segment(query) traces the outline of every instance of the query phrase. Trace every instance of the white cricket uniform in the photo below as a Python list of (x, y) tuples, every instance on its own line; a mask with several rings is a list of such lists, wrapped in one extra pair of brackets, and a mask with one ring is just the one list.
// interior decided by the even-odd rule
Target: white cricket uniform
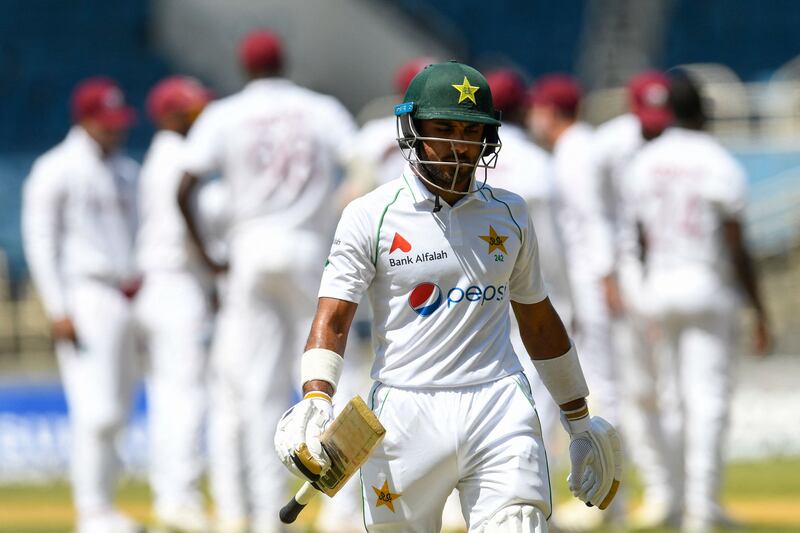
[(313, 288), (322, 270), (330, 231), (335, 223), (335, 206), (332, 198), (340, 155), (356, 130), (352, 118), (335, 99), (310, 91), (282, 78), (252, 80), (241, 92), (208, 105), (190, 131), (184, 169), (201, 177), (220, 171), (230, 195), (229, 276), (212, 349), (212, 390), (210, 418), (211, 481), (220, 520), (232, 523), (246, 518), (252, 510), (255, 531), (273, 529), (286, 491), (287, 473), (271, 449), (272, 435), (280, 417), (290, 403), (292, 380), (285, 377), (296, 366), (315, 307)]
[(595, 406), (594, 410), (613, 424), (618, 424), (619, 390), (616, 359), (612, 352), (610, 315), (606, 302), (601, 279), (612, 272), (614, 263), (612, 232), (603, 214), (601, 184), (594, 157), (592, 128), (583, 123), (575, 123), (565, 130), (554, 146), (552, 162), (561, 208), (558, 216), (566, 244), (568, 272), (571, 284), (576, 331), (574, 337), (586, 379), (593, 396), (589, 399)]
[(668, 506), (669, 492), (669, 471), (660, 420), (656, 350), (646, 341), (648, 324), (642, 315), (643, 271), (630, 191), (631, 184), (627, 182), (629, 164), (647, 142), (641, 134), (641, 123), (635, 115), (628, 113), (613, 119), (598, 127), (595, 133), (594, 147), (601, 180), (606, 218), (611, 225), (615, 239), (615, 270), (625, 307), (624, 315), (612, 319), (613, 343), (614, 351), (619, 358), (619, 369), (624, 398), (620, 403), (623, 430), (628, 444), (627, 449), (632, 456), (644, 484), (646, 502), (658, 506)]
[(374, 384), (369, 403), (387, 429), (386, 437), (361, 470), (365, 502), (365, 520), (369, 531), (438, 532), (444, 503), (453, 488), (457, 488), (470, 531), (480, 531), (492, 513), (513, 502), (527, 501), (549, 515), (551, 503), (546, 459), (538, 418), (522, 368), (510, 342), (509, 300), (531, 305), (547, 297), (539, 266), (536, 236), (523, 199), (511, 192), (487, 188), (466, 196), (453, 207), (443, 203), (439, 212), (433, 212), (434, 197), (408, 167), (402, 177), (352, 202), (343, 212), (322, 279), (319, 295), (359, 303), (366, 292), (373, 310)]
[[(396, 179), (408, 164), (398, 145), (397, 116), (391, 115), (370, 120), (362, 126), (353, 140), (348, 158), (348, 175), (345, 184), (352, 199)], [(364, 356), (372, 351), (368, 342), (360, 342), (356, 335), (350, 335), (345, 356), (345, 365), (334, 402), (334, 412), (356, 394), (367, 395), (370, 385), (369, 376), (364, 374), (364, 369), (372, 364), (372, 357)], [(362, 514), (361, 488), (357, 480), (353, 479), (332, 498), (323, 500), (322, 509), (314, 525), (323, 531), (339, 531), (344, 527), (352, 527), (352, 516)], [(464, 522), (459, 505), (457, 490), (447, 500), (443, 516), (443, 528), (448, 529), (464, 529)], [(354, 321), (371, 321), (371, 310), (367, 304), (360, 306)]]
[(644, 227), (647, 244), (645, 290), (648, 314), (659, 322), (670, 356), (668, 365), (675, 379), (667, 397), (674, 399), (672, 409), (665, 410), (670, 457), (678, 460), (672, 471), (672, 501), (685, 503), (687, 515), (700, 520), (712, 520), (717, 517), (722, 463), (721, 449), (729, 415), (734, 361), (733, 343), (737, 297), (732, 278), (732, 267), (722, 234), (724, 220), (741, 219), (745, 205), (746, 180), (742, 167), (707, 133), (671, 127), (659, 138), (648, 144), (635, 159), (630, 173), (637, 218)]
[[(558, 203), (548, 155), (528, 139), (524, 130), (512, 124), (504, 123), (500, 131), (502, 147), (496, 168), (489, 173), (487, 183), (492, 187), (505, 189), (518, 194), (527, 202), (537, 235), (541, 268), (549, 298), (565, 324), (569, 325), (571, 321), (571, 294), (567, 274), (564, 239), (556, 218)], [(511, 313), (512, 326), (511, 337), (515, 352), (520, 356), (523, 367), (531, 383), (533, 394), (547, 444), (553, 444), (560, 430), (559, 409), (544, 386), (531, 362), (520, 336), (516, 319)]]
[(56, 342), (56, 352), (70, 412), (72, 435), (71, 473), (74, 498), (79, 515), (84, 517), (111, 508), (118, 463), (115, 453), (115, 437), (126, 421), (137, 374), (133, 309), (120, 287), (134, 277), (133, 241), (136, 228), (136, 181), (138, 166), (134, 161), (119, 153), (104, 158), (99, 146), (80, 126), (74, 126), (63, 141), (36, 160), (23, 189), (22, 230), (27, 261), (36, 286), (50, 320), (70, 317), (77, 331), (78, 347), (67, 341)]
[(199, 483), (203, 470), (201, 438), (207, 400), (205, 387), (207, 354), (211, 323), (209, 300), (212, 280), (190, 240), (176, 201), (177, 193), (183, 173), (182, 164), (184, 137), (177, 132), (162, 130), (156, 133), (145, 157), (139, 185), (140, 229), (137, 238), (137, 262), (145, 281), (136, 303), (137, 322), (149, 357), (148, 395), (150, 444), (150, 478), (155, 497), (155, 508), (157, 516), (172, 516), (181, 512), (202, 513), (203, 503)]

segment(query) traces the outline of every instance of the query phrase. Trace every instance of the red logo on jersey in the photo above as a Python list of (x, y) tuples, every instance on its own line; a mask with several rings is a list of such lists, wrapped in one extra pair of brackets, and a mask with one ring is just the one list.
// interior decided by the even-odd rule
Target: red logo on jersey
[(402, 252), (407, 253), (411, 251), (412, 247), (410, 243), (403, 237), (399, 233), (395, 233), (395, 235), (390, 248), (390, 254), (394, 252), (396, 249), (400, 249)]

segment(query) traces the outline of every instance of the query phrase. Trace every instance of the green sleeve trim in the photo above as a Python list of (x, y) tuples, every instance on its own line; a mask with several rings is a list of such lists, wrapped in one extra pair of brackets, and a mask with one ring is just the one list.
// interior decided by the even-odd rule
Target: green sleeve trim
[(386, 214), (390, 206), (395, 203), (400, 193), (404, 189), (399, 188), (396, 193), (394, 197), (385, 207), (380, 218), (377, 230), (375, 246), (375, 251), (373, 261), (373, 265), (376, 266), (377, 264), (381, 231), (383, 222)]
[(489, 193), (495, 201), (503, 204), (507, 208), (510, 218), (517, 228), (519, 233), (519, 237), (521, 242), (523, 241), (523, 234), (520, 226), (515, 219), (511, 211), (510, 206), (506, 202), (496, 198), (493, 193), (492, 189), (488, 188)]

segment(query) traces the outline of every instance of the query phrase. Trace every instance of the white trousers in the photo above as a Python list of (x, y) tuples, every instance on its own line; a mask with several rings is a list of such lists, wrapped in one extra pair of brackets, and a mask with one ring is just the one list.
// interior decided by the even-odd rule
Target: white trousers
[(80, 280), (72, 283), (68, 289), (70, 313), (80, 342), (77, 347), (70, 342), (60, 340), (56, 345), (57, 357), (68, 404), (71, 428), (71, 477), (75, 504), (80, 518), (107, 510), (113, 503), (113, 494), (118, 474), (119, 464), (115, 443), (118, 432), (124, 426), (129, 412), (136, 379), (139, 373), (135, 347), (135, 322), (131, 304), (116, 287), (95, 280)]
[(486, 384), (444, 389), (400, 389), (377, 383), (370, 396), (370, 406), (386, 428), (386, 436), (361, 470), (363, 488), (365, 525), (369, 532), (428, 533), (440, 531), (445, 501), (454, 488), (458, 489), (462, 510), (470, 532), (482, 531), (488, 518), (500, 509), (515, 503), (530, 503), (549, 516), (551, 507), (549, 476), (540, 426), (527, 381), (521, 373)]
[(667, 311), (661, 314), (660, 323), (665, 339), (667, 357), (661, 373), (665, 378), (663, 425), (666, 433), (667, 456), (672, 459), (670, 484), (672, 491), (670, 498), (672, 502), (683, 502), (686, 514), (704, 520), (712, 520), (720, 514), (719, 502), (722, 472), (722, 448), (729, 418), (735, 364), (733, 350), (735, 326), (735, 306), (715, 306), (694, 311)]
[(622, 388), (622, 399), (620, 407), (621, 426), (626, 446), (626, 452), (636, 466), (643, 485), (645, 504), (670, 505), (669, 466), (661, 416), (662, 407), (660, 399), (663, 395), (663, 376), (659, 369), (659, 352), (656, 344), (657, 328), (642, 313), (647, 306), (642, 267), (638, 258), (623, 257), (618, 273), (618, 277), (625, 308), (625, 314), (612, 320), (613, 348), (618, 357)]
[(209, 432), (211, 484), (219, 520), (225, 522), (251, 521), (255, 530), (279, 527), (278, 512), (287, 495), (288, 473), (278, 459), (273, 446), (274, 434), (279, 418), (289, 406), (293, 389), (299, 382), (298, 366), (316, 304), (316, 295), (325, 252), (314, 234), (288, 233), (272, 228), (240, 232), (231, 244), (231, 269), (212, 347)]
[(619, 425), (620, 383), (617, 358), (613, 349), (611, 333), (611, 317), (606, 302), (601, 280), (595, 277), (576, 274), (570, 276), (572, 290), (573, 306), (576, 328), (574, 340), (584, 374), (590, 391), (589, 402), (593, 414), (600, 415), (615, 426)]
[(150, 454), (150, 479), (155, 498), (156, 516), (166, 516), (183, 511), (202, 512), (203, 500), (199, 485), (204, 466), (202, 440), (203, 426), (207, 403), (206, 380), (207, 349), (211, 326), (211, 319), (207, 293), (195, 275), (187, 272), (148, 272), (136, 302), (136, 314), (142, 340), (148, 356), (149, 370), (148, 391)]

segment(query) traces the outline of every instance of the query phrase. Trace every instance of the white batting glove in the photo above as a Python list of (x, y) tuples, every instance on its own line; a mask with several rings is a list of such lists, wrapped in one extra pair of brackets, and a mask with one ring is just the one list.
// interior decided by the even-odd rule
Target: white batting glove
[(570, 437), (570, 450), (571, 470), (567, 480), (570, 490), (574, 496), (590, 506), (596, 506), (602, 510), (606, 509), (614, 499), (620, 484), (622, 471), (622, 454), (620, 438), (612, 425), (600, 417), (589, 417), (588, 409), (584, 407), (575, 411), (561, 413), (562, 422)]
[(321, 444), (319, 437), (333, 419), (332, 404), (331, 397), (323, 392), (313, 391), (306, 394), (304, 399), (291, 408), (281, 417), (276, 431), (274, 443), (276, 451), (281, 461), (288, 470), (302, 479), (313, 482), (318, 480), (327, 470), (330, 466), (330, 459)]

